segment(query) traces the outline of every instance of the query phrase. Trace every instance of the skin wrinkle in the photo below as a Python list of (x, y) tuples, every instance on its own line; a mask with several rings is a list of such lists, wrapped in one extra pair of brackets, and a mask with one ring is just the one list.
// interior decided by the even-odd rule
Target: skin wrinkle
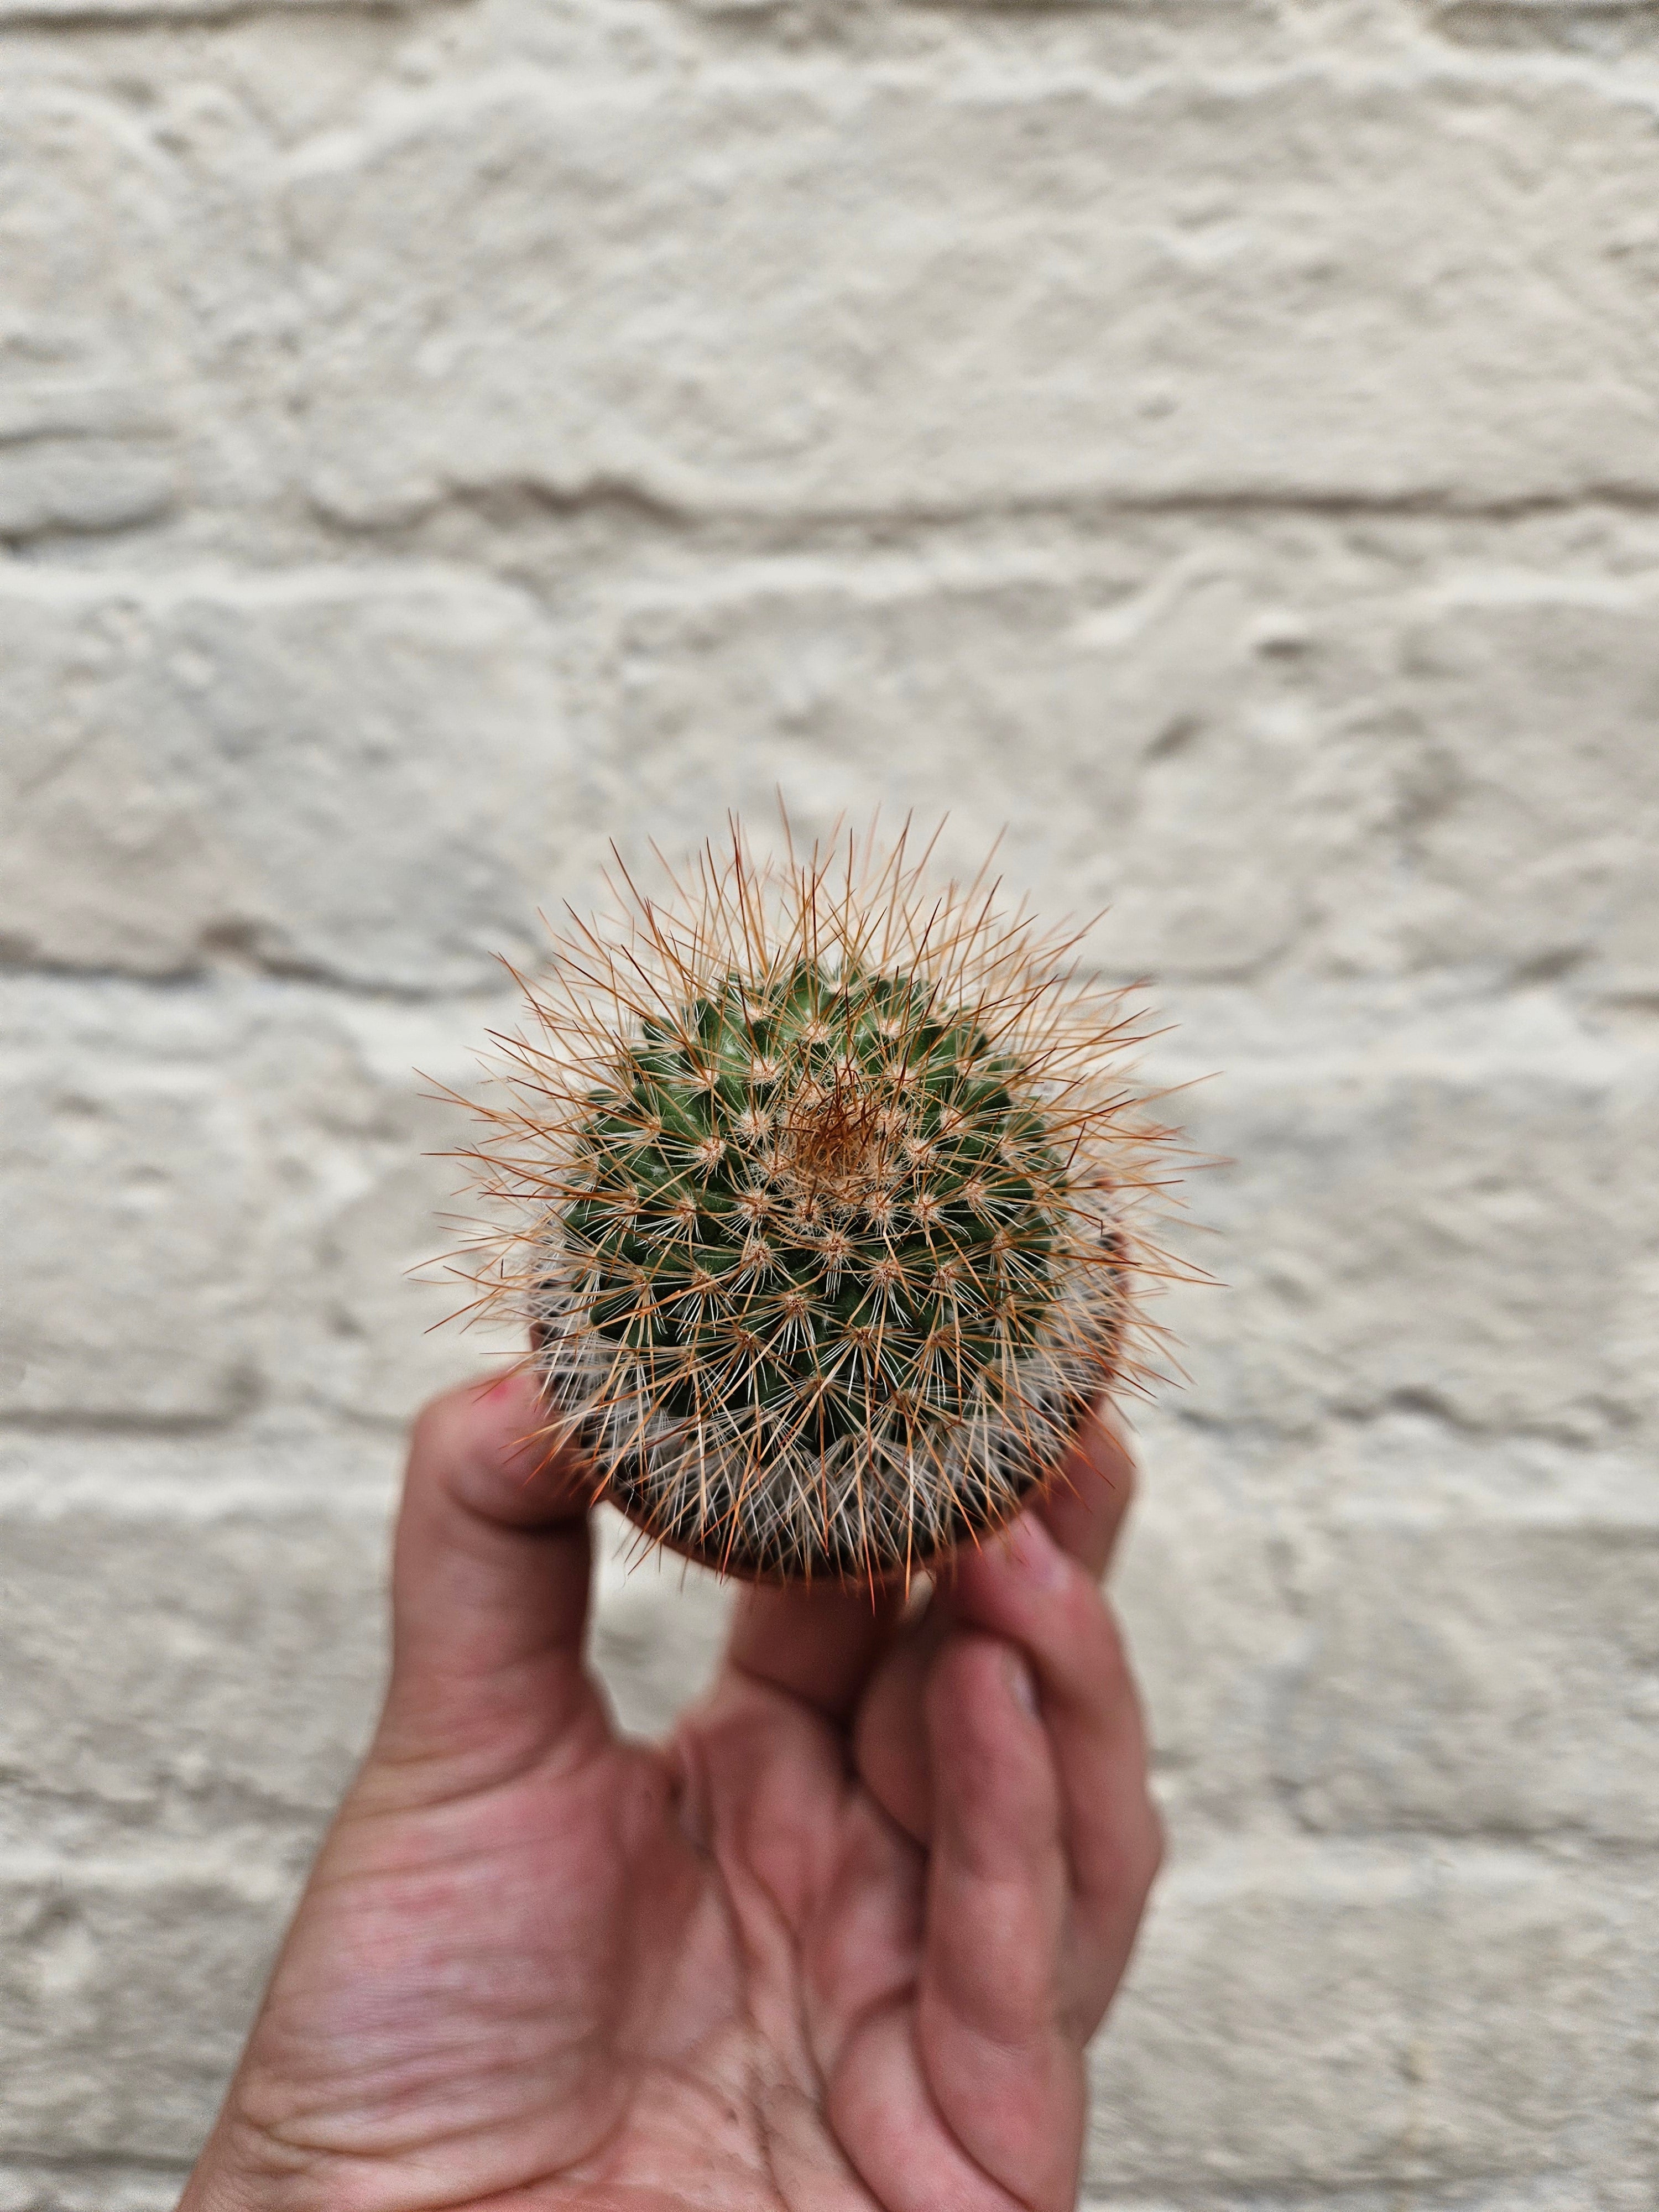
[[(734, 1893), (732, 1917), (733, 1940), (744, 1959), (752, 1966), (755, 1946), (741, 1901), (752, 1898), (763, 1902), (769, 1914), (771, 1937), (789, 1954), (796, 1970), (789, 1978), (795, 2008), (796, 2050), (811, 2071), (809, 2081), (789, 2086), (807, 2094), (814, 2107), (822, 2106), (827, 2084), (817, 2061), (807, 2011), (806, 1977), (799, 1970), (805, 1943), (784, 1899), (775, 1893), (763, 1870), (758, 1868), (755, 1880)], [(822, 1718), (801, 1702), (750, 1675), (757, 1696), (785, 1702), (805, 1723), (822, 1729)], [(753, 2063), (759, 2076), (759, 2052), (767, 2047), (750, 2012), (750, 2027), (755, 2032)], [(817, 1899), (800, 1918), (809, 1924), (818, 1904)], [(763, 2114), (764, 2100), (757, 2099), (757, 2109)]]
[[(933, 1597), (933, 1618), (872, 1619), (863, 1603), (765, 1594), (734, 1628), (736, 1662), (662, 1752), (606, 1742), (604, 1708), (581, 1699), (579, 1624), (546, 1613), (580, 1593), (503, 1519), (489, 1587), (466, 1593), (490, 1633), (448, 1643), (428, 1571), (445, 1544), (444, 1469), (466, 1442), (468, 1496), (487, 1502), (495, 1480), (514, 1510), (510, 1400), (453, 1410), (428, 1428), (410, 1480), (419, 1541), (401, 1548), (394, 1597), (410, 1614), (390, 1703), (399, 1759), (376, 1771), (377, 1753), (323, 1853), (222, 2130), (185, 2207), (194, 2212), (1065, 2212), (1079, 2142), (1081, 2042), (1110, 1988), (1102, 1954), (1091, 2010), (1064, 2039), (1054, 2029), (1087, 1994), (1020, 1971), (999, 1980), (994, 1948), (974, 1969), (1032, 2008), (1029, 2023), (988, 2036), (940, 1963), (1038, 1911), (1048, 1929), (1062, 1924), (1066, 1863), (1055, 1838), (1042, 1869), (1022, 1857), (1031, 1827), (1019, 1746), (1059, 1759), (1054, 1720), (1024, 1712), (1006, 1684), (1006, 1654), (1041, 1655), (986, 1619), (995, 1590), (1012, 1606), (1029, 1587), (1014, 1559), (986, 1553)], [(891, 1742), (946, 1762), (953, 1818), (973, 1825), (991, 1809), (974, 1762), (1011, 1790), (1008, 1832), (987, 1863), (1005, 1880), (988, 1911), (982, 1887), (933, 1922), (941, 1844), (908, 1837), (865, 1778), (871, 1675), (897, 1685)], [(424, 1710), (416, 1684), (444, 1685), (443, 1741), (451, 1744), (474, 1698), (487, 1784), (399, 1804)], [(526, 1702), (566, 1718), (541, 1760), (494, 1756), (520, 1735)], [(307, 2148), (254, 2147), (246, 2123), (263, 2115)], [(1145, 1774), (1128, 1765), (1110, 1786), (1126, 1802), (1144, 1801)], [(503, 1443), (494, 1461), (473, 1442), (494, 1419)], [(1044, 1633), (1066, 1631), (1066, 1607), (1040, 1610)], [(1083, 1481), (1104, 1510), (1118, 1510), (1107, 1486)], [(984, 1651), (966, 1670), (955, 1634)], [(1079, 1604), (1101, 1601), (1080, 1572)], [(1021, 1894), (1021, 1864), (1042, 1893)], [(1115, 1907), (1132, 1926), (1138, 1896)]]
[[(373, 2145), (359, 2148), (337, 2141), (320, 2142), (315, 2138), (321, 2127), (337, 2125), (352, 2107), (332, 2107), (312, 2102), (306, 2115), (313, 2138), (308, 2142), (289, 2121), (269, 2118), (259, 2124), (271, 2142), (321, 2162), (341, 2155), (364, 2161), (407, 2156), (411, 2150), (430, 2151), (473, 2138), (487, 2123), (475, 2118), (461, 2120), (447, 2130), (430, 2124), (430, 2102), (411, 2113), (411, 2124), (419, 2124), (419, 2132), (404, 2143), (382, 2137)], [(520, 2076), (541, 2085), (546, 2069), (527, 2059), (516, 2063), (503, 2057), (491, 2067), (492, 2087)], [(580, 2077), (581, 2051), (590, 2045), (595, 2052), (605, 2048), (603, 2025), (597, 2023), (571, 2045), (564, 2071)], [(388, 2110), (426, 2094), (422, 2085), (398, 2081), (377, 2090)], [(458, 2052), (471, 2046), (465, 2017), (455, 2024), (452, 2050)], [(386, 2070), (395, 2076), (407, 2063), (401, 2054), (386, 2061)], [(448, 2055), (439, 2042), (424, 2057), (438, 2061)], [(524, 2021), (533, 2021), (533, 2011), (526, 2010)], [(367, 2101), (361, 2093), (357, 2103)]]
[[(701, 2045), (679, 2063), (653, 2058), (647, 2070), (641, 2070), (632, 2097), (603, 2142), (563, 2169), (562, 2179), (580, 2182), (586, 2168), (603, 2179), (605, 2165), (629, 2123), (637, 2118), (641, 2105), (659, 2101), (664, 2082), (678, 2083), (692, 2101), (717, 2108), (728, 2121), (738, 2122), (744, 2106), (734, 2101), (730, 2088), (719, 2086), (718, 2069), (707, 2064), (708, 2050)], [(764, 2166), (757, 2150), (757, 2165)], [(700, 2057), (705, 2062), (700, 2065), (691, 2063)]]
[[(973, 2163), (978, 2176), (988, 2188), (995, 2191), (1000, 2203), (1012, 2212), (1040, 2212), (1040, 2209), (1008, 2191), (1005, 2185), (975, 2160)], [(869, 2023), (872, 2028), (890, 2014), (902, 2028), (902, 2005), (896, 2002), (878, 2008)], [(924, 2081), (923, 2087), (929, 2099), (933, 2116), (942, 2131), (947, 2131), (948, 2125)]]
[[(568, 1786), (575, 1784), (592, 1770), (615, 1758), (616, 1745), (602, 1739), (590, 1745), (580, 1755), (561, 1764), (555, 1751), (542, 1750), (517, 1767), (477, 1788), (459, 1786), (437, 1796), (422, 1797), (410, 1803), (393, 1800), (353, 1808), (352, 1822), (362, 1829), (475, 1806), (497, 1795), (507, 1795), (532, 1778), (557, 1778)], [(441, 1761), (447, 1753), (393, 1755), (386, 1764), (400, 1772)]]

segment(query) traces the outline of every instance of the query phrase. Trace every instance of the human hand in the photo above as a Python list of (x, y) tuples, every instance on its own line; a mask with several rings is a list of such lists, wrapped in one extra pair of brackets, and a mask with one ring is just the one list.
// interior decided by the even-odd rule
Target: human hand
[(1130, 1463), (1107, 1428), (1092, 1425), (1061, 1486), (1000, 1540), (961, 1559), (921, 1608), (830, 1586), (744, 1592), (717, 1684), (660, 1747), (618, 1738), (583, 1659), (591, 1547), (575, 1468), (521, 1442), (542, 1419), (530, 1383), (516, 1377), (440, 1398), (416, 1423), (394, 1559), (392, 1681), (375, 1739), (313, 1869), (220, 2118), (179, 2212), (674, 2212), (696, 2205), (732, 2212), (1063, 2212), (1075, 2202), (1085, 2112), (1084, 2049), (1121, 1977), (1161, 1849), (1133, 1683), (1098, 1583), (1128, 1499)]

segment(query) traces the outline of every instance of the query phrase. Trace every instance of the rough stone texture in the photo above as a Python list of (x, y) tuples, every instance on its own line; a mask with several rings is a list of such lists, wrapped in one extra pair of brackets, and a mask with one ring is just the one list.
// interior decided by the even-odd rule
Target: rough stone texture
[(189, 1512), (120, 1511), (116, 1504), (9, 1516), (0, 1544), (0, 1673), (33, 1689), (0, 1714), (0, 1775), (4, 1777), (4, 1846), (52, 1840), (76, 1853), (115, 1851), (133, 1839), (224, 1845), (237, 1835), (253, 1850), (297, 1840), (300, 1860), (348, 1778), (370, 1717), (384, 1642), (381, 1515), (374, 1510)]
[[(1616, 1936), (1577, 1882), (1478, 1856), (1454, 1870), (1370, 1854), (1329, 1855), (1279, 1846), (1236, 1865), (1228, 1859), (1170, 1883), (1169, 1909), (1152, 1931), (1135, 1984), (1098, 2050), (1094, 2172), (1100, 2183), (1167, 2181), (1196, 2172), (1213, 2182), (1284, 2188), (1382, 2179), (1413, 2185), (1528, 2172), (1573, 2160), (1593, 2102), (1615, 2085), (1604, 2027), (1606, 1994), (1616, 1979)], [(1509, 2002), (1518, 1984), (1529, 1991), (1526, 2005)]]
[(173, 2212), (183, 2185), (184, 2172), (164, 2164), (137, 2166), (111, 2161), (66, 2170), (55, 2165), (29, 2162), (0, 2165), (0, 2212)]
[(935, 732), (951, 766), (950, 851), (964, 863), (1006, 829), (1008, 867), (1023, 879), (1059, 883), (1085, 909), (1109, 902), (1113, 923), (1099, 950), (1121, 975), (1241, 976), (1305, 942), (1325, 961), (1337, 952), (1328, 922), (1340, 904), (1350, 934), (1363, 892), (1388, 866), (1389, 789), (1402, 765), (1354, 741), (1337, 715), (1322, 716), (1307, 667), (1307, 616), (1275, 600), (1220, 550), (1148, 562), (982, 562), (945, 577), (913, 564), (872, 564), (873, 572), (647, 600), (623, 615), (609, 657), (611, 699), (604, 752), (618, 804), (642, 763), (652, 784), (689, 786), (700, 811), (720, 805), (735, 763), (750, 788), (777, 777), (814, 823), (884, 787), (903, 803), (937, 806), (940, 773)]
[[(1423, 736), (1412, 842), (1425, 882), (1413, 936), (1424, 945), (1456, 943), (1462, 956), (1514, 975), (1574, 975), (1605, 994), (1652, 998), (1659, 983), (1659, 892), (1651, 860), (1659, 830), (1659, 750), (1650, 740), (1659, 714), (1659, 625), (1650, 580), (1563, 589), (1534, 577), (1498, 578), (1483, 591), (1465, 587), (1407, 625), (1399, 653), (1412, 722)], [(1492, 853), (1504, 856), (1502, 879), (1493, 881)]]
[[(787, 799), (808, 837), (847, 810), (950, 813), (941, 860), (972, 867), (1000, 829), (1009, 880), (1092, 924), (1085, 957), (1175, 1017), (1146, 1059), (1208, 1156), (1179, 1245), (1230, 1285), (1168, 1298), (1191, 1382), (1139, 1416), (1147, 1484), (1118, 1581), (1148, 1700), (1174, 1859), (1097, 2067), (1090, 2201), (1138, 2212), (1644, 2212), (1655, 2203), (1659, 1661), (1653, 1465), (1659, 1413), (1659, 176), (1654, 7), (1498, 0), (1315, 8), (507, 0), (316, 8), (276, 0), (0, 0), (0, 2212), (147, 2212), (171, 2203), (222, 2086), (295, 1882), (371, 1722), (383, 1661), (384, 1533), (404, 1425), (422, 1396), (502, 1349), (440, 1328), (463, 1293), (422, 1264), (453, 1242), (478, 1048), (514, 1014), (495, 957), (534, 948), (537, 906), (590, 900), (613, 835), (632, 858)], [(726, 1599), (707, 1577), (631, 1560), (607, 1528), (594, 1651), (625, 1726), (658, 1728), (714, 1664)]]
[(82, 96), (71, 82), (30, 94), (6, 87), (0, 132), (0, 258), (6, 270), (3, 324), (0, 324), (0, 532), (21, 533), (54, 528), (106, 530), (155, 520), (170, 507), (178, 491), (170, 369), (176, 364), (176, 296), (156, 148), (113, 104)]
[[(1285, 1701), (1276, 1763), (1310, 1827), (1357, 1834), (1386, 1826), (1450, 1834), (1568, 1834), (1642, 1847), (1659, 1823), (1659, 1521), (1643, 1525), (1588, 1516), (1574, 1522), (1345, 1524), (1325, 1541), (1311, 1579), (1309, 1637)], [(1390, 1717), (1387, 1729), (1368, 1729), (1365, 1719), (1381, 1707)]]
[(46, 2144), (83, 2155), (187, 2161), (198, 2146), (203, 2111), (212, 2108), (225, 2062), (260, 1990), (282, 1923), (283, 1896), (270, 1881), (252, 1890), (222, 1865), (180, 1866), (161, 1855), (105, 1868), (94, 1862), (55, 1872), (0, 1870), (0, 2059), (3, 2060), (7, 2100), (0, 2115), (0, 2156), (28, 2157)]
[(320, 497), (347, 514), (388, 514), (481, 483), (530, 481), (557, 495), (618, 483), (676, 504), (828, 511), (951, 508), (1098, 494), (1442, 493), (1542, 495), (1652, 483), (1659, 461), (1659, 405), (1644, 367), (1648, 285), (1659, 236), (1659, 157), (1644, 108), (1574, 86), (1489, 92), (1406, 68), (1353, 82), (1306, 74), (1259, 86), (988, 83), (977, 73), (917, 86), (825, 67), (757, 83), (747, 70), (686, 95), (503, 79), (419, 94), (297, 162), (291, 213), (314, 313), (301, 372)]
[(1100, 955), (1125, 976), (1242, 980), (1273, 964), (1336, 977), (1468, 965), (1493, 981), (1559, 975), (1605, 995), (1651, 993), (1658, 927), (1650, 857), (1659, 830), (1659, 624), (1650, 574), (1580, 581), (1532, 573), (1400, 577), (1400, 548), (1243, 544), (1215, 532), (1179, 549), (1110, 544), (1076, 556), (928, 563), (886, 559), (826, 574), (821, 563), (646, 597), (623, 612), (610, 649), (604, 750), (618, 807), (639, 775), (702, 811), (725, 803), (736, 767), (746, 787), (781, 776), (797, 805), (856, 807), (873, 782), (922, 807), (937, 803), (939, 732), (955, 778), (951, 844), (963, 858), (1006, 828), (1010, 868), (1024, 880), (1060, 880), (1085, 908), (1110, 904)]
[(246, 1248), (255, 1169), (241, 1115), (200, 1073), (42, 1054), (33, 1067), (24, 1058), (6, 1083), (0, 1161), (5, 1231), (3, 1405), (15, 1413), (46, 1419), (209, 1420), (231, 1416), (250, 1395)]
[(555, 785), (562, 779), (550, 659), (535, 611), (519, 596), (471, 579), (370, 577), (327, 571), (276, 578), (100, 579), (91, 588), (23, 576), (0, 586), (0, 651), (21, 676), (0, 708), (9, 827), (0, 834), (0, 937), (41, 963), (168, 974), (196, 968), (213, 945), (247, 948), (271, 967), (404, 992), (454, 991), (489, 981), (497, 957), (526, 954), (532, 890), (549, 880)]
[[(1286, 1429), (1337, 1415), (1364, 1419), (1405, 1402), (1473, 1431), (1540, 1431), (1590, 1443), (1608, 1442), (1652, 1401), (1650, 1351), (1619, 1328), (1651, 1259), (1659, 1221), (1650, 1173), (1659, 1100), (1647, 1088), (1650, 1067), (1631, 1079), (1586, 1049), (1561, 1062), (1534, 1052), (1468, 1060), (1445, 1036), (1423, 1060), (1397, 1032), (1386, 1060), (1376, 1050), (1232, 1077), (1224, 1108), (1224, 1146), (1239, 1161), (1206, 1206), (1224, 1243), (1217, 1263), (1236, 1293), (1228, 1302), (1195, 1300), (1188, 1330), (1196, 1375), (1191, 1411)], [(1206, 1099), (1193, 1124), (1204, 1139), (1224, 1139), (1215, 1099)]]

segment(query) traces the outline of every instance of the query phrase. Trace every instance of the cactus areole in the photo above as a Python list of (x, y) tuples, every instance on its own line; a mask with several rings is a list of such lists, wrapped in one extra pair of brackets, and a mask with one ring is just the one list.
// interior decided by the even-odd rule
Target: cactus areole
[(762, 1580), (902, 1577), (1004, 1524), (1038, 1486), (1057, 1477), (1090, 1405), (1139, 1373), (1137, 1288), (1152, 1260), (1137, 1221), (1169, 1144), (1121, 1076), (1131, 1030), (1121, 1000), (1079, 985), (1064, 944), (1043, 940), (987, 885), (930, 887), (924, 860), (868, 837), (775, 863), (757, 862), (738, 832), (655, 900), (627, 885), (614, 927), (579, 927), (556, 941), (548, 975), (528, 987), (533, 1024), (503, 1046), (507, 1092), (474, 1158), (513, 1224), (486, 1235), (472, 1279), (528, 1322), (553, 1441), (580, 1450), (601, 1492), (652, 1539), (734, 1575)]

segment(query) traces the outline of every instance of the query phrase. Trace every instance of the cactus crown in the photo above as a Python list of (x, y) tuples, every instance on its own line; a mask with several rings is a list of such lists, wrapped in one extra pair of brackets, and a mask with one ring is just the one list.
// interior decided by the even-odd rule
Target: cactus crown
[(928, 894), (902, 841), (883, 854), (869, 841), (770, 867), (756, 862), (737, 832), (728, 854), (708, 850), (671, 908), (633, 894), (615, 932), (579, 927), (531, 998), (540, 1035), (510, 1042), (512, 1105), (492, 1107), (485, 1187), (520, 1211), (518, 1234), (485, 1242), (486, 1295), (528, 1316), (556, 1429), (590, 1454), (597, 1482), (650, 1535), (731, 1571), (756, 1576), (884, 1576), (1000, 1525), (1060, 1463), (1087, 1402), (1133, 1371), (1131, 1286), (1138, 1261), (1128, 1212), (1164, 1141), (1110, 1071), (1128, 1030), (1117, 999), (1096, 1000), (984, 884)]
[(825, 970), (801, 962), (774, 981), (732, 976), (686, 1008), (679, 1024), (649, 1021), (579, 1133), (579, 1155), (591, 1181), (562, 1217), (567, 1247), (586, 1262), (593, 1326), (649, 1363), (665, 1413), (740, 1420), (752, 1411), (807, 1433), (820, 1448), (866, 1431), (902, 1443), (921, 1421), (959, 1418), (984, 1367), (1033, 1346), (1055, 1298), (1052, 1273), (1065, 1196), (1064, 1170), (1037, 1109), (1010, 1088), (1018, 1073), (976, 1025), (907, 977)]

